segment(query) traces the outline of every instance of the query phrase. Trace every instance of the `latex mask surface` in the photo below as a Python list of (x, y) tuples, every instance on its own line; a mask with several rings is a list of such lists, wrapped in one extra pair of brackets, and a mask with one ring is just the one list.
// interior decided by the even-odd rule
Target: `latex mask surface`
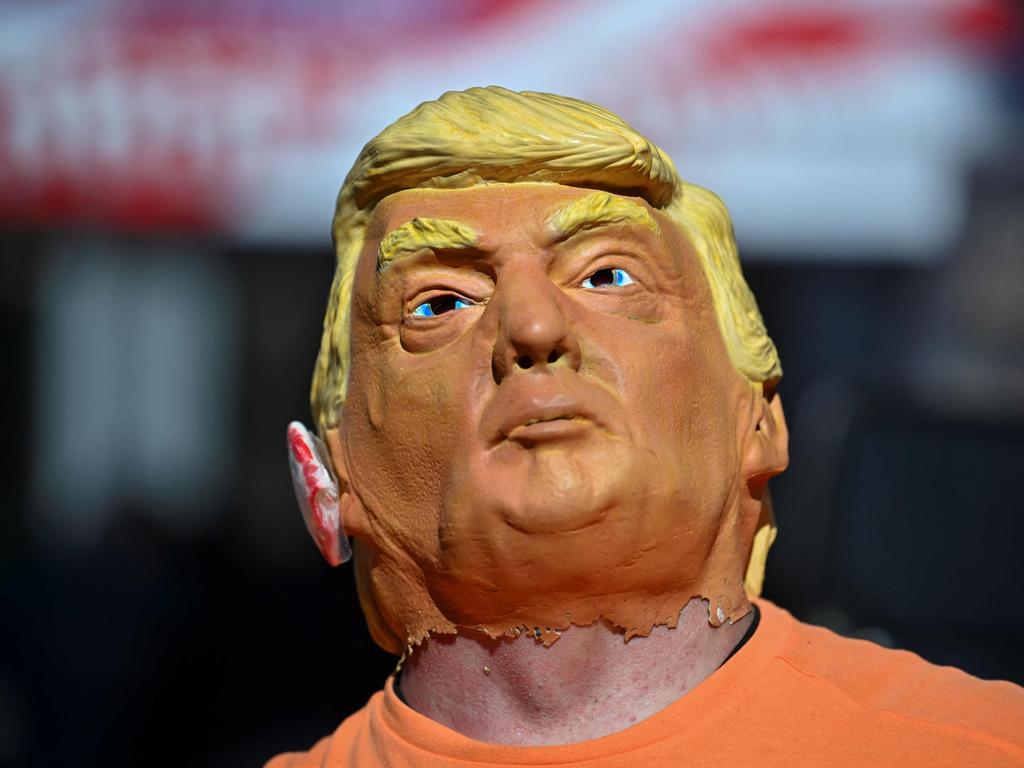
[[(338, 482), (344, 532), (355, 536), (360, 595), (374, 638), (392, 652), (438, 633), (481, 631), (493, 637), (526, 631), (548, 644), (569, 626), (605, 620), (630, 635), (647, 635), (656, 624), (674, 626), (682, 607), (694, 596), (706, 597), (712, 624), (743, 616), (750, 608), (744, 580), (758, 528), (769, 536), (761, 501), (765, 479), (785, 467), (784, 428), (779, 402), (738, 369), (722, 328), (722, 310), (705, 264), (681, 225), (643, 195), (605, 191), (606, 183), (564, 185), (546, 179), (507, 182), (485, 178), (447, 187), (435, 181), (389, 192), (365, 208), (364, 233), (345, 276), (349, 298), (344, 388), (335, 420), (320, 424)], [(325, 346), (337, 330), (328, 315)], [(323, 352), (314, 397), (323, 386)]]

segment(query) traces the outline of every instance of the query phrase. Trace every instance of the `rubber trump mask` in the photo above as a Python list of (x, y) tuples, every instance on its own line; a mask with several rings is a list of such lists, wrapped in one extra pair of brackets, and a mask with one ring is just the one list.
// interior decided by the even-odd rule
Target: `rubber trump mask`
[(294, 479), (308, 528), (329, 563), (342, 563), (351, 534), (360, 599), (374, 640), (395, 654), (438, 633), (483, 632), (492, 637), (527, 633), (548, 645), (570, 626), (605, 621), (622, 631), (625, 640), (675, 622), (691, 597), (705, 598), (712, 625), (743, 617), (762, 584), (765, 556), (775, 534), (765, 483), (787, 465), (785, 421), (775, 389), (782, 367), (740, 270), (728, 214), (714, 194), (680, 179), (670, 159), (616, 116), (594, 105), (558, 96), (485, 88), (447, 94), (401, 118), (366, 145), (341, 188), (333, 224), (337, 262), (312, 389), (313, 411), (325, 454), (299, 424), (288, 427)]

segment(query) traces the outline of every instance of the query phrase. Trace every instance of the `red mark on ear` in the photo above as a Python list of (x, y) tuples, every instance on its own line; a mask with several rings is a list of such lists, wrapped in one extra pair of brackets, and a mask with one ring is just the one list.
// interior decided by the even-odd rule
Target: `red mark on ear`
[(351, 549), (344, 531), (339, 509), (338, 487), (325, 463), (326, 453), (318, 444), (317, 438), (300, 422), (291, 422), (287, 429), (289, 460), (294, 489), (307, 529), (326, 560), (333, 566), (346, 562), (351, 556)]

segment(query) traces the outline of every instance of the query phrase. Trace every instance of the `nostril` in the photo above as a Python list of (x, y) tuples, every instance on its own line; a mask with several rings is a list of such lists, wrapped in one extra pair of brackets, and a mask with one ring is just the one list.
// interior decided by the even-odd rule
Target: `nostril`
[(532, 358), (528, 355), (521, 355), (516, 361), (517, 366), (523, 369), (527, 369), (531, 368), (534, 362)]
[(549, 354), (547, 358), (547, 363), (552, 364), (556, 362), (560, 358), (561, 354), (556, 350), (552, 350)]

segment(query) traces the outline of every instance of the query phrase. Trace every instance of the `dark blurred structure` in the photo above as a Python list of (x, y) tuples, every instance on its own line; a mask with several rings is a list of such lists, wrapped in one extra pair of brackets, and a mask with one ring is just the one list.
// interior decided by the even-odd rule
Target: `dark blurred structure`
[[(791, 468), (773, 487), (781, 535), (769, 563), (767, 595), (800, 617), (990, 677), (1024, 682), (1024, 622), (1013, 601), (1024, 578), (1024, 517), (1016, 473), (1024, 464), (1024, 41), (1015, 5), (991, 2), (892, 3), (887, 15), (857, 3), (836, 3), (826, 12), (774, 1), (726, 13), (710, 3), (684, 3), (671, 14), (653, 4), (587, 6), (592, 33), (540, 68), (523, 42), (539, 23), (580, 16), (580, 6), (470, 1), (432, 4), (429, 16), (393, 1), (331, 10), (319, 3), (177, 4), (97, 2), (13, 3), (1, 10), (0, 145), (0, 321), (6, 362), (0, 406), (5, 433), (0, 531), (0, 765), (254, 765), (280, 750), (307, 747), (364, 702), (395, 666), (366, 633), (348, 567), (329, 571), (308, 541), (292, 498), (284, 451), (284, 425), (308, 414), (308, 384), (333, 264), (327, 229), (333, 196), (359, 145), (391, 119), (444, 89), (494, 81), (510, 87), (560, 91), (606, 103), (667, 147), (686, 176), (717, 190), (734, 210), (747, 273), (787, 371), (781, 389), (791, 427)], [(650, 31), (649, 73), (631, 61), (627, 78), (608, 78), (603, 44), (641, 28)], [(384, 22), (408, 46), (379, 51), (367, 35)], [(429, 69), (413, 62), (446, 51)]]

